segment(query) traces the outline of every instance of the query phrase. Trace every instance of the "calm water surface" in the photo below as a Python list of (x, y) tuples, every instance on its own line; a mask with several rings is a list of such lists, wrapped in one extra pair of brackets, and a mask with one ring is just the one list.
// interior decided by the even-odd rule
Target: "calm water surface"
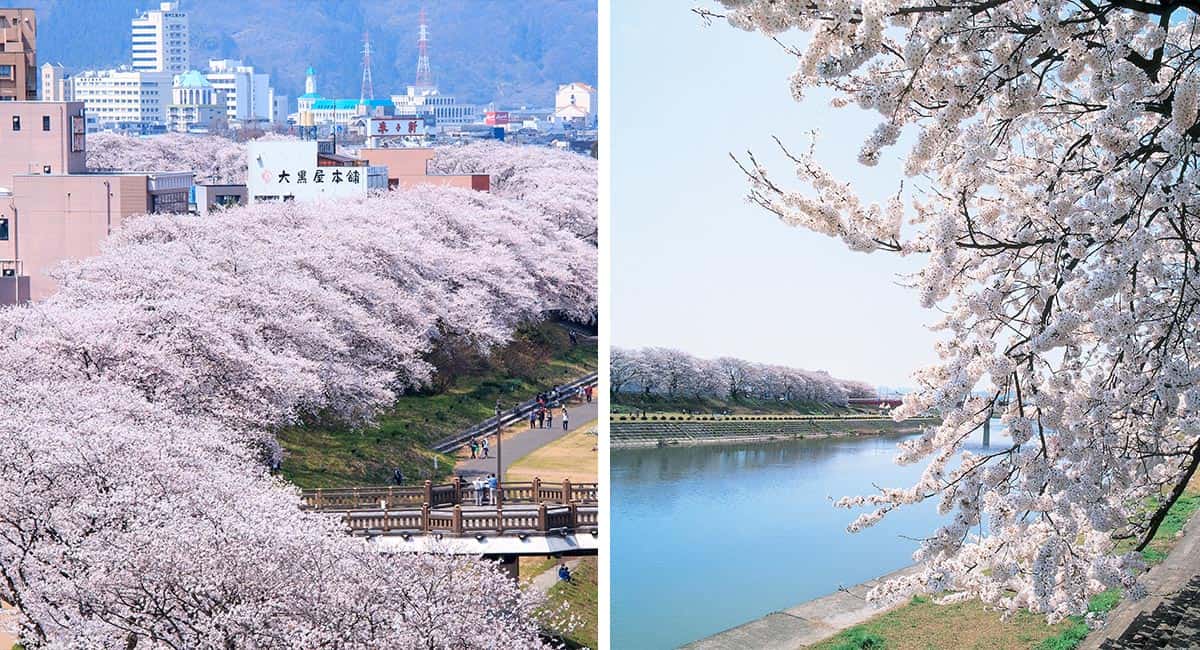
[[(859, 512), (833, 508), (830, 498), (870, 493), (873, 485), (908, 487), (920, 473), (921, 466), (898, 467), (892, 462), (897, 442), (911, 436), (885, 436), (656, 449), (614, 450), (611, 457), (612, 501), (612, 647), (616, 650), (652, 650), (672, 648), (909, 565), (918, 543), (910, 540), (932, 531), (937, 522), (936, 503), (928, 502), (894, 513), (871, 529), (852, 535), (844, 530)], [(1008, 441), (993, 420), (992, 447)], [(981, 433), (967, 448), (982, 449)]]

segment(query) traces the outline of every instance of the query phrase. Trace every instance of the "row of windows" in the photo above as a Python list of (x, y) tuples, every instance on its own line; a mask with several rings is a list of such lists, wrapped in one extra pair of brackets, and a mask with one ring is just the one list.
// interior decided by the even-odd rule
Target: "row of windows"
[[(12, 131), (17, 132), (21, 131), (21, 116), (12, 116)], [(51, 130), (51, 118), (47, 115), (42, 115), (42, 130), (47, 132)]]

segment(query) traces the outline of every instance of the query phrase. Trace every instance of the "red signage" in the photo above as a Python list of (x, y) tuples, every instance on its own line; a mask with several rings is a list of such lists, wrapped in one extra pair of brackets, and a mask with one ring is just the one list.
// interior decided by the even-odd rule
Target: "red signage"
[(508, 111), (487, 111), (485, 114), (485, 122), (487, 125), (498, 126), (506, 125), (510, 123)]

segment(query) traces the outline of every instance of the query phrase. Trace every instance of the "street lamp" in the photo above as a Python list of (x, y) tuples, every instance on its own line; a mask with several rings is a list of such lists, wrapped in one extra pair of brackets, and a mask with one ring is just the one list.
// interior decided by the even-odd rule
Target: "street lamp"
[(498, 397), (495, 408), (496, 424), (497, 468), (496, 477), (497, 481), (496, 500), (498, 505), (502, 500), (502, 478), (503, 474), (502, 455), (501, 413), (501, 402)]

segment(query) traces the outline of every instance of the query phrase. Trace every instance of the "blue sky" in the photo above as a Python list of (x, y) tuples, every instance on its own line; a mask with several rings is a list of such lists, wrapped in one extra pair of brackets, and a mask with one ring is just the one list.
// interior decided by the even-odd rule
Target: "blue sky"
[(796, 61), (768, 38), (734, 29), (721, 20), (708, 27), (690, 10), (696, 2), (614, 0), (612, 7), (612, 342), (619, 347), (670, 346), (704, 357), (725, 355), (828, 371), (837, 376), (891, 386), (908, 386), (911, 371), (932, 361), (934, 335), (925, 328), (937, 315), (920, 309), (914, 292), (898, 285), (899, 274), (917, 271), (918, 262), (883, 253), (855, 254), (833, 239), (781, 224), (770, 214), (745, 202), (745, 179), (727, 155), (751, 150), (771, 169), (777, 182), (795, 179), (771, 138), (775, 134), (796, 151), (808, 146), (810, 131), (818, 130), (816, 157), (870, 199), (882, 201), (897, 190), (902, 177), (899, 157), (893, 151), (872, 169), (856, 164), (857, 151), (877, 120), (859, 109), (831, 109), (828, 94), (811, 93), (801, 105), (791, 99), (787, 83)]

